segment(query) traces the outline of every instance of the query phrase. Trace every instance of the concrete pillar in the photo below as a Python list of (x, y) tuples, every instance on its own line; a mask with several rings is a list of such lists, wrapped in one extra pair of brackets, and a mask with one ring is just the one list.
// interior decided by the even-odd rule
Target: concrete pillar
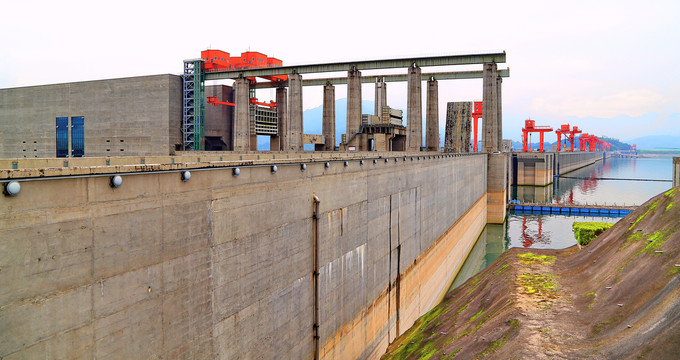
[(324, 151), (334, 151), (336, 142), (335, 137), (335, 87), (329, 84), (324, 86), (323, 106), (322, 125), (322, 133), (325, 139)]
[(494, 224), (502, 224), (505, 220), (506, 211), (507, 185), (507, 158), (508, 154), (488, 154), (487, 167), (487, 222)]
[(431, 78), (427, 83), (427, 100), (426, 123), (426, 145), (428, 151), (440, 151), (440, 139), (438, 129), (439, 125), (438, 102), (438, 82)]
[(422, 102), (421, 79), (421, 69), (416, 66), (409, 67), (408, 76), (407, 105), (407, 146), (406, 151), (420, 151), (420, 147), (422, 146)]
[(286, 149), (285, 145), (285, 141), (287, 132), (287, 108), (287, 88), (283, 87), (278, 87), (276, 90), (277, 114), (278, 130), (278, 136), (271, 137), (271, 143), (270, 147), (272, 151), (281, 151)]
[(483, 113), (482, 117), (483, 121), (482, 142), (482, 150), (491, 153), (495, 151), (500, 151), (499, 143), (497, 139), (499, 135), (498, 133), (497, 110), (497, 93), (496, 89), (497, 67), (496, 63), (484, 63), (483, 92)]
[(250, 130), (250, 150), (253, 151), (257, 151), (258, 149), (258, 145), (257, 136), (254, 129), (255, 118), (256, 111), (255, 111), (254, 107), (249, 105), (249, 108), (253, 108), (252, 111), (249, 111), (249, 128), (252, 123), (253, 126)]
[(361, 101), (362, 98), (361, 93), (361, 72), (357, 70), (348, 70), (347, 95), (347, 115), (346, 138), (347, 142), (349, 143), (355, 133), (359, 130), (361, 123), (362, 108)]
[(249, 95), (249, 81), (243, 77), (235, 80), (234, 86), (235, 94), (234, 98), (235, 108), (234, 124), (233, 129), (233, 151), (246, 151), (250, 150), (250, 136)]
[(302, 93), (302, 79), (300, 74), (292, 74), (288, 77), (290, 93), (289, 96), (288, 109), (289, 113), (287, 128), (287, 137), (285, 140), (286, 150), (293, 151), (303, 151), (303, 116)]
[(378, 79), (375, 85), (375, 108), (374, 115), (381, 117), (382, 115), (382, 107), (387, 106), (386, 93), (386, 84), (382, 79)]
[(496, 81), (497, 103), (496, 101), (497, 115), (497, 122), (498, 136), (497, 140), (498, 144), (498, 151), (502, 151), (503, 147), (502, 123), (502, 98), (501, 94), (502, 82), (503, 81), (501, 77), (497, 75)]

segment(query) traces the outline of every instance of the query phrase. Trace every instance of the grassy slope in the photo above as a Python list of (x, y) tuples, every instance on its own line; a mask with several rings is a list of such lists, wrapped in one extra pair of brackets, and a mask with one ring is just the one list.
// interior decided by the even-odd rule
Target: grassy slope
[(441, 304), (417, 321), (415, 325), (390, 345), (383, 359), (410, 359), (493, 358), (504, 359), (565, 357), (570, 358), (671, 358), (680, 352), (680, 268), (674, 265), (680, 263), (680, 214), (680, 188), (675, 188), (652, 199), (612, 227), (581, 250), (575, 247), (562, 250), (529, 251), (525, 249), (511, 249), (480, 273), (449, 293)]

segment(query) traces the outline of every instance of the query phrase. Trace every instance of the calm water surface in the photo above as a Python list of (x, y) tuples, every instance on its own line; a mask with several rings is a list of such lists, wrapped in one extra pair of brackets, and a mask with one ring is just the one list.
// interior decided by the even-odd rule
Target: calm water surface
[[(575, 204), (600, 204), (641, 205), (652, 197), (671, 188), (671, 182), (662, 182), (623, 180), (601, 180), (597, 178), (638, 179), (657, 179), (670, 180), (672, 176), (672, 157), (661, 157), (657, 158), (611, 158), (566, 174), (547, 187), (516, 187), (512, 189), (511, 199), (530, 202), (564, 203)], [(454, 282), (452, 288), (458, 286), (490, 264), (507, 249), (514, 247), (562, 249), (576, 244), (572, 229), (573, 221), (582, 221), (617, 222), (620, 217), (598, 217), (549, 214), (522, 214), (510, 212), (505, 223), (501, 225), (487, 225), (483, 231)]]

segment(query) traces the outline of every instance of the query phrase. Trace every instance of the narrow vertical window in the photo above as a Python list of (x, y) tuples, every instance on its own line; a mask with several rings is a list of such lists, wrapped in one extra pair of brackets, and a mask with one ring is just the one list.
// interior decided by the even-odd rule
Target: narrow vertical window
[(68, 157), (68, 121), (68, 117), (56, 117), (56, 157)]
[(72, 128), (71, 131), (71, 139), (72, 157), (84, 157), (84, 116), (71, 117)]

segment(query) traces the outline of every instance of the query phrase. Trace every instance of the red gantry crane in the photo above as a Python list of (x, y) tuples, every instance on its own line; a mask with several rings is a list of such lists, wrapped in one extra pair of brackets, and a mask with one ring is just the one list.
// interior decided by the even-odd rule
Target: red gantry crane
[[(282, 61), (258, 52), (245, 52), (238, 56), (231, 57), (229, 53), (219, 50), (205, 50), (201, 52), (201, 58), (204, 60), (205, 72), (209, 72), (225, 70), (233, 70), (278, 67), (282, 67)], [(269, 103), (259, 102), (252, 92), (250, 99), (251, 104), (269, 107), (271, 109), (277, 107), (277, 103), (271, 100)], [(233, 103), (218, 101), (216, 96), (212, 96), (208, 98), (208, 103), (215, 106), (218, 104), (231, 106), (235, 106)], [(288, 80), (286, 75), (275, 75), (273, 76), (262, 76), (262, 78), (275, 82)], [(250, 83), (251, 87), (256, 84), (256, 80), (253, 76), (247, 79)]]
[(534, 120), (528, 119), (525, 122), (525, 126), (522, 130), (523, 134), (522, 138), (523, 142), (523, 152), (531, 152), (531, 149), (529, 148), (530, 142), (529, 137), (532, 132), (538, 132), (540, 135), (540, 139), (539, 152), (544, 152), (544, 134), (547, 132), (552, 132), (553, 128), (549, 126), (536, 126)]
[(562, 137), (563, 134), (565, 137), (565, 152), (566, 150), (566, 141), (569, 137), (571, 132), (569, 124), (564, 124), (559, 127), (555, 132), (557, 135), (557, 152), (561, 151)]
[(575, 135), (578, 134), (582, 133), (582, 132), (577, 126), (573, 126), (573, 128), (570, 132), (567, 138), (567, 139), (570, 143), (570, 149), (569, 151), (573, 152), (574, 150)]
[(476, 152), (478, 151), (478, 121), (480, 117), (483, 117), (483, 101), (474, 101), (473, 104), (473, 110), (472, 114), (473, 120), (473, 131), (474, 137), (473, 151)]

